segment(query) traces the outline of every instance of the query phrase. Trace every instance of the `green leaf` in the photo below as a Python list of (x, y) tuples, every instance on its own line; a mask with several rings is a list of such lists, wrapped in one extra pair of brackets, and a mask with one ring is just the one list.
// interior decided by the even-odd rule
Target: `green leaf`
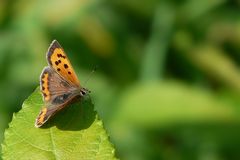
[[(120, 104), (119, 110), (115, 116), (113, 116), (117, 119), (112, 122), (119, 122), (123, 123), (123, 126), (130, 125), (134, 125), (142, 127), (162, 127), (177, 124), (186, 124), (209, 123), (213, 123), (222, 125), (224, 123), (231, 123), (239, 120), (236, 108), (222, 101), (212, 94), (199, 88), (188, 86), (179, 82), (166, 82), (162, 81), (161, 83), (157, 82), (154, 82), (146, 84), (140, 84), (133, 87), (124, 93), (122, 99), (119, 104)], [(121, 126), (117, 125), (117, 129)]]
[(39, 88), (36, 89), (36, 90), (24, 103), (21, 111), (13, 115), (13, 119), (5, 133), (5, 139), (2, 146), (3, 152), (3, 159), (7, 160), (16, 159), (21, 160), (32, 159), (36, 160), (41, 159), (56, 159), (60, 160), (65, 159), (72, 159), (70, 160), (79, 159), (115, 159), (115, 150), (110, 142), (107, 134), (103, 127), (102, 121), (98, 119), (98, 114), (94, 111), (94, 107), (89, 97), (84, 98), (79, 102), (71, 105), (56, 115), (42, 128), (35, 128), (34, 123), (37, 116), (43, 104)]
[[(110, 131), (121, 155), (122, 159), (150, 159), (154, 157), (153, 159), (176, 159), (175, 155), (183, 157), (184, 153), (179, 153), (179, 148), (185, 148), (191, 143), (197, 146), (209, 145), (209, 143), (216, 143), (216, 145), (222, 143), (223, 138), (227, 139), (226, 146), (231, 143), (235, 133), (238, 133), (236, 129), (239, 125), (239, 111), (237, 107), (217, 96), (208, 90), (184, 84), (180, 81), (160, 81), (148, 83), (139, 83), (123, 92), (122, 97), (118, 102), (118, 110), (112, 117), (110, 126), (111, 130)], [(169, 136), (177, 142), (181, 142), (181, 144), (174, 145), (172, 152), (168, 153), (168, 145), (164, 146), (165, 141)], [(170, 158), (157, 158), (151, 155), (157, 155), (160, 157), (170, 154)], [(191, 155), (194, 150), (190, 144), (191, 151)], [(209, 136), (215, 137), (209, 141)], [(234, 134), (229, 130), (233, 128)], [(236, 139), (233, 144), (237, 144)], [(218, 142), (217, 137), (220, 137)], [(199, 149), (196, 153), (199, 154)], [(225, 131), (226, 135), (222, 133)], [(227, 135), (231, 133), (230, 137)], [(184, 159), (190, 159), (185, 157)]]

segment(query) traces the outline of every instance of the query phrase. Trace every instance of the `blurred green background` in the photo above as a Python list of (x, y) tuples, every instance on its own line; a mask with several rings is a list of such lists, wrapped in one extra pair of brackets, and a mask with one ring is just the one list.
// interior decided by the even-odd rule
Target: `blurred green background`
[[(34, 90), (39, 84), (39, 76), (46, 63), (45, 55), (48, 47), (53, 39), (57, 39), (67, 53), (83, 85), (91, 90), (95, 107), (103, 121), (117, 152), (118, 158), (126, 160), (153, 160), (157, 159), (178, 160), (232, 160), (240, 159), (240, 18), (240, 0), (185, 0), (179, 1), (139, 0), (71, 0), (67, 1), (55, 0), (50, 1), (0, 0), (0, 138), (2, 142), (4, 131), (11, 120), (13, 112), (19, 111), (23, 102)], [(95, 65), (99, 66), (98, 70), (86, 84), (84, 82)]]

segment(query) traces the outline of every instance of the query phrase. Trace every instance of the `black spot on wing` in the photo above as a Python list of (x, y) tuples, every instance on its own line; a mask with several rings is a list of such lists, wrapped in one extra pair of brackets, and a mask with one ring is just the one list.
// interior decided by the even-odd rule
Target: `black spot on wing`
[(62, 87), (70, 87), (70, 84), (66, 81), (61, 81), (60, 84)]
[(57, 97), (53, 99), (52, 103), (55, 104), (61, 104), (65, 102), (66, 102), (66, 100), (70, 97), (71, 93), (66, 93), (68, 94), (65, 94), (58, 96)]
[(67, 69), (68, 67), (68, 65), (66, 64), (64, 64), (64, 68)]

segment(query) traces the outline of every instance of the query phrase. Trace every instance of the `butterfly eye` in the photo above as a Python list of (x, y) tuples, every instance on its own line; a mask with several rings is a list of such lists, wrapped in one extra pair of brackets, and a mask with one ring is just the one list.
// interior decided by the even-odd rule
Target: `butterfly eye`
[(86, 93), (86, 91), (85, 90), (81, 90), (80, 93), (83, 97)]
[(85, 88), (81, 88), (80, 92), (81, 96), (83, 96), (91, 92), (89, 90)]

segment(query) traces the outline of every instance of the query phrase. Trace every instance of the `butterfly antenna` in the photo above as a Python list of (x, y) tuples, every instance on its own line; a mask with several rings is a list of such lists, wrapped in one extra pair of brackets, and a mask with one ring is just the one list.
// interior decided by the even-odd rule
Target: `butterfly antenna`
[(84, 87), (85, 85), (89, 80), (92, 76), (95, 71), (97, 70), (98, 66), (95, 66), (94, 68), (90, 73), (88, 77), (83, 84), (84, 84)]

